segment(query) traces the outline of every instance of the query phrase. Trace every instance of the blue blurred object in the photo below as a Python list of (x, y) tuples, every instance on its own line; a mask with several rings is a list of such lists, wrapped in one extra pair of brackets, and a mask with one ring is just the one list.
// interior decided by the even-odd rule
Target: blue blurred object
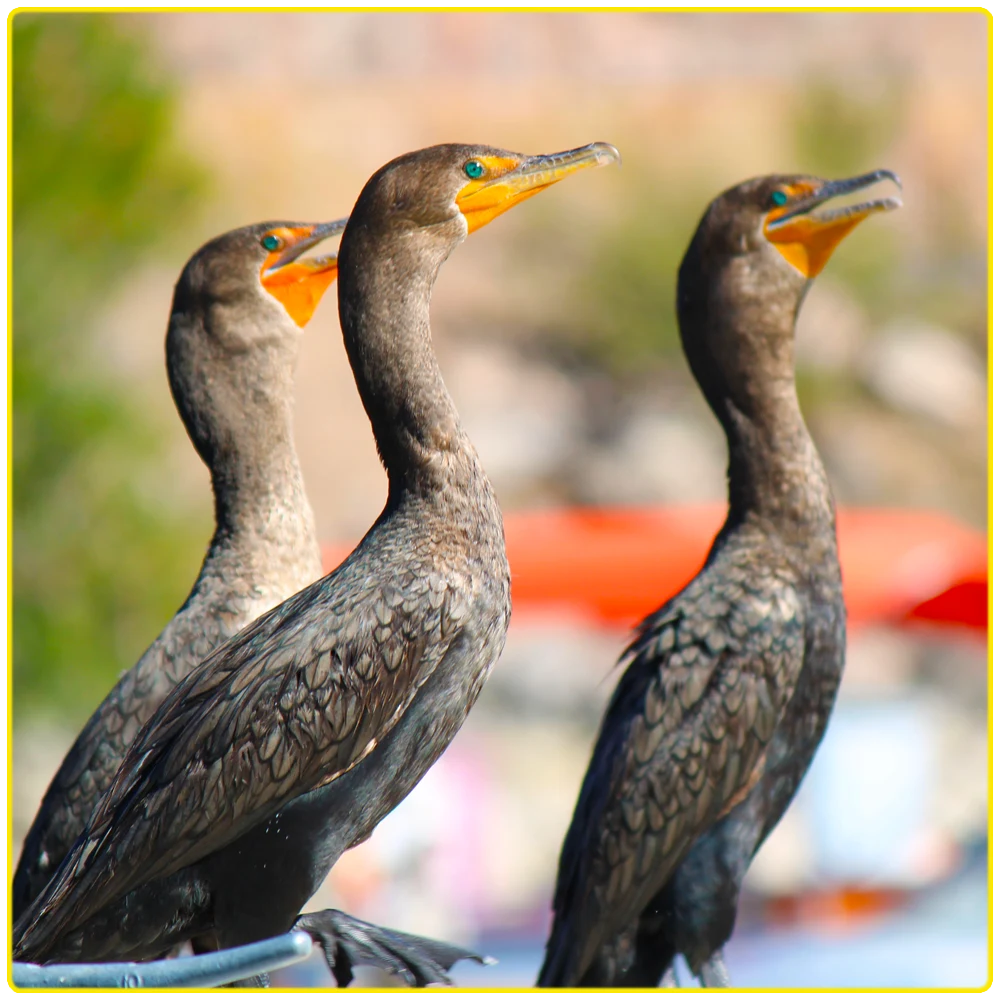
[(934, 720), (926, 704), (917, 698), (895, 698), (890, 700), (842, 701), (834, 715), (817, 756), (802, 786), (798, 800), (810, 826), (818, 876), (822, 882), (871, 883), (882, 885), (916, 885), (927, 881), (918, 846), (921, 835), (932, 828), (931, 798), (934, 785)]
[[(936, 988), (983, 987), (988, 977), (987, 892), (988, 883), (985, 851), (976, 850), (961, 873), (913, 897), (910, 904), (884, 918), (833, 931), (815, 926), (737, 931), (725, 952), (734, 987), (793, 987)], [(498, 959), (497, 967), (481, 968), (467, 964), (455, 971), (455, 985), (470, 987), (532, 986), (542, 959), (543, 940), (497, 944), (487, 939), (479, 945)], [(680, 986), (696, 985), (680, 962)]]

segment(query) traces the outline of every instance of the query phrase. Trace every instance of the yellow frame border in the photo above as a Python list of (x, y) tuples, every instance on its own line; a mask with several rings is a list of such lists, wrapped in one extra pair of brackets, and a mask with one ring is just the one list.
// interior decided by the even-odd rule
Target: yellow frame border
[[(987, 760), (987, 983), (981, 987), (893, 987), (889, 986), (737, 987), (727, 990), (694, 988), (666, 990), (643, 988), (550, 990), (529, 986), (496, 986), (427, 988), (421, 994), (497, 994), (600, 995), (662, 993), (666, 995), (756, 995), (975, 994), (989, 993), (994, 985), (994, 889), (995, 861), (994, 828), (995, 785), (994, 679), (993, 674), (994, 630), (993, 558), (994, 542), (994, 436), (993, 353), (995, 256), (994, 249), (994, 43), (995, 21), (992, 9), (972, 6), (804, 5), (787, 6), (611, 5), (552, 6), (544, 4), (519, 6), (413, 5), (224, 6), (216, 4), (190, 4), (174, 6), (113, 6), (96, 4), (76, 7), (14, 7), (7, 16), (7, 229), (6, 460), (6, 658), (6, 803), (5, 854), (8, 872), (13, 871), (13, 686), (12, 682), (13, 634), (13, 243), (12, 124), (13, 40), (12, 23), (19, 14), (358, 14), (633, 14), (984, 14), (987, 19), (987, 194), (987, 502), (988, 592), (987, 654), (987, 728), (990, 750)], [(4, 949), (6, 980), (10, 993), (68, 995), (69, 989), (24, 989), (14, 985), (10, 950)], [(142, 988), (141, 993), (204, 995), (205, 988)], [(325, 987), (282, 987), (283, 994), (329, 994)], [(382, 987), (347, 987), (338, 993), (382, 994), (388, 991)], [(5, 946), (12, 932), (11, 903), (9, 893), (4, 914)], [(109, 989), (76, 988), (73, 993), (104, 995)], [(271, 990), (247, 989), (230, 992), (268, 995)]]

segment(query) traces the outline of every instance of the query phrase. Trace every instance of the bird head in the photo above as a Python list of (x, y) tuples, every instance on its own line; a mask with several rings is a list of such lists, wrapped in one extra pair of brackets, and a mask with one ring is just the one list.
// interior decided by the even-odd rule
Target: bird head
[(343, 234), (347, 219), (332, 222), (320, 224), (294, 224), (284, 223), (253, 227), (261, 231), (257, 242), (265, 255), (260, 261), (259, 278), (262, 288), (281, 304), (294, 322), (302, 328), (308, 322), (324, 293), (338, 275), (338, 261), (336, 253), (307, 258), (301, 255), (324, 240)]
[[(825, 266), (837, 245), (862, 221), (871, 215), (901, 207), (902, 201), (896, 196), (855, 201), (851, 196), (886, 179), (902, 190), (901, 182), (896, 174), (888, 170), (880, 169), (863, 175), (843, 180), (827, 181), (810, 177), (773, 178), (766, 191), (758, 189), (756, 193), (763, 203), (764, 220), (762, 230), (765, 239), (787, 263), (806, 279), (814, 278)], [(836, 207), (827, 207), (830, 202), (841, 197), (849, 197), (849, 202)]]
[(555, 154), (531, 156), (480, 145), (444, 144), (412, 152), (395, 159), (375, 173), (362, 192), (355, 211), (362, 215), (368, 228), (378, 230), (409, 230), (420, 245), (438, 244), (446, 254), (469, 233), (485, 225), (510, 208), (579, 170), (621, 161), (617, 149), (606, 143), (593, 143), (587, 146)]
[(237, 342), (241, 336), (252, 337), (256, 330), (287, 326), (288, 318), (300, 329), (308, 322), (324, 293), (337, 275), (337, 253), (307, 259), (301, 255), (321, 242), (342, 233), (347, 220), (326, 223), (265, 222), (232, 230), (207, 242), (188, 261), (178, 281), (175, 291), (174, 310), (198, 311), (206, 326), (218, 328), (220, 336)]
[[(859, 200), (856, 194), (886, 180), (901, 189), (899, 178), (889, 170), (877, 170), (837, 182), (804, 175), (772, 175), (749, 180), (725, 191), (709, 204), (678, 271), (677, 308), (684, 348), (698, 380), (710, 399), (723, 391), (749, 399), (754, 381), (779, 379), (791, 386), (794, 382), (794, 338), (796, 317), (811, 280), (822, 271), (838, 244), (866, 217), (902, 206), (896, 196)], [(847, 199), (837, 206), (829, 204), (836, 199)]]
[[(713, 201), (703, 217), (690, 249), (717, 268), (728, 260), (741, 260), (745, 269), (752, 269), (754, 279), (772, 291), (777, 286), (805, 287), (806, 282), (817, 276), (828, 262), (835, 248), (860, 222), (871, 215), (901, 207), (901, 199), (893, 196), (858, 201), (850, 196), (886, 180), (901, 188), (901, 182), (895, 173), (882, 169), (852, 178), (831, 181), (804, 175), (771, 175), (748, 180), (725, 191)], [(834, 208), (828, 204), (834, 199), (850, 199)]]
[(337, 254), (303, 259), (304, 252), (344, 230), (345, 220), (321, 224), (274, 222), (256, 224), (227, 232), (203, 245), (186, 264), (176, 285), (166, 341), (168, 377), (177, 407), (199, 454), (211, 467), (218, 455), (240, 440), (245, 453), (253, 450), (250, 443), (256, 436), (265, 448), (267, 433), (281, 425), (291, 405), (294, 372), (302, 331), (323, 294), (337, 275)]

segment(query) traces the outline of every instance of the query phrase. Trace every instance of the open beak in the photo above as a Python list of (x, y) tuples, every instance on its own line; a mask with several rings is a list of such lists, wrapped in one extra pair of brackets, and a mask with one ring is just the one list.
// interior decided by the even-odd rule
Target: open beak
[(823, 211), (813, 211), (832, 199), (867, 188), (883, 180), (891, 180), (902, 192), (902, 182), (893, 171), (881, 169), (857, 177), (832, 182), (812, 181), (792, 185), (788, 190), (789, 202), (769, 213), (764, 223), (764, 235), (791, 265), (808, 278), (813, 278), (823, 269), (839, 242), (869, 215), (902, 207), (902, 200), (896, 197), (883, 198)]
[(513, 206), (579, 170), (621, 162), (621, 156), (614, 146), (600, 141), (586, 146), (559, 153), (522, 158), (485, 156), (480, 158), (486, 168), (486, 176), (472, 181), (460, 190), (456, 198), (456, 205), (466, 218), (469, 233), (482, 227)]
[(348, 220), (342, 219), (333, 222), (299, 227), (288, 227), (280, 231), (284, 246), (267, 257), (261, 270), (261, 283), (268, 292), (281, 303), (296, 324), (303, 328), (311, 317), (324, 293), (338, 275), (337, 253), (303, 259), (301, 255), (324, 240), (342, 234)]

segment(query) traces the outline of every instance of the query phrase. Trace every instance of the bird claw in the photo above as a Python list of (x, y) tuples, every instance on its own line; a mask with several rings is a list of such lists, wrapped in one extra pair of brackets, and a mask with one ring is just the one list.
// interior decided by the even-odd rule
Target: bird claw
[(240, 989), (253, 989), (270, 988), (270, 977), (268, 973), (264, 972), (243, 979), (237, 980), (229, 984), (230, 987)]
[(699, 971), (698, 978), (703, 988), (731, 988), (731, 981), (721, 949), (713, 953)]
[(368, 965), (377, 967), (401, 978), (411, 987), (422, 987), (433, 984), (451, 985), (447, 971), (459, 960), (470, 959), (486, 965), (484, 957), (457, 946), (371, 924), (334, 909), (329, 909), (300, 916), (293, 928), (307, 932), (322, 949), (327, 963), (338, 985), (342, 988), (352, 982), (355, 965)]

